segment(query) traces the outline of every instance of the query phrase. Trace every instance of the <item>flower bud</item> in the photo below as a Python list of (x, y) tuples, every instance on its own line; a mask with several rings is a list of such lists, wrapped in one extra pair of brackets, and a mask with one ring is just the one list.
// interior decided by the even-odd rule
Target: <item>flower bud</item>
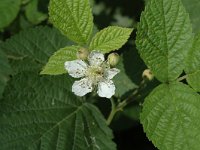
[(85, 48), (80, 48), (77, 53), (77, 58), (82, 60), (86, 60), (89, 54), (89, 51)]
[(118, 63), (120, 58), (118, 54), (116, 53), (112, 53), (110, 54), (109, 54), (108, 58), (108, 62), (110, 65), (111, 66), (116, 66)]
[(149, 81), (153, 80), (154, 76), (151, 71), (150, 69), (145, 69), (143, 72), (142, 76), (144, 79), (148, 79)]

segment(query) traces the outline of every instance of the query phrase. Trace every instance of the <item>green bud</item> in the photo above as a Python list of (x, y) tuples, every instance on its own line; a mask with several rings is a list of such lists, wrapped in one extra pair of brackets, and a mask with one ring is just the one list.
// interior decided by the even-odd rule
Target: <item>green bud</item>
[(85, 48), (80, 48), (77, 53), (77, 58), (82, 60), (86, 60), (89, 54), (89, 51)]
[(142, 76), (144, 79), (148, 79), (149, 81), (153, 80), (154, 76), (151, 71), (150, 69), (145, 69), (143, 72)]
[(116, 66), (118, 63), (120, 58), (118, 54), (116, 53), (112, 53), (110, 54), (109, 54), (108, 58), (108, 62), (110, 65), (111, 66)]

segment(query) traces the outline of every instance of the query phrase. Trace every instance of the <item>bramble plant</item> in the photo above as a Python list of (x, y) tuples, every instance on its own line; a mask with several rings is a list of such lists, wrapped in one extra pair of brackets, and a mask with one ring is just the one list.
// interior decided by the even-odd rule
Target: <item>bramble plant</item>
[[(109, 26), (99, 31), (94, 24), (90, 0), (50, 0), (49, 7), (49, 21), (55, 28), (41, 26), (23, 31), (0, 44), (0, 63), (1, 67), (0, 74), (0, 149), (5, 150), (19, 149), (44, 150), (116, 150), (117, 146), (113, 140), (113, 133), (109, 127), (117, 114), (123, 113), (129, 105), (136, 101), (143, 104), (139, 119), (148, 138), (159, 150), (200, 150), (200, 94), (200, 78), (199, 74), (200, 66), (200, 34), (195, 34), (199, 31), (196, 25), (197, 20), (190, 11), (190, 17), (187, 11), (190, 6), (185, 7), (187, 0), (146, 0), (145, 10), (141, 14), (140, 21), (137, 26), (135, 45), (132, 45), (133, 49), (137, 49), (147, 68), (143, 68), (137, 85), (131, 81), (125, 72), (123, 61), (128, 61), (129, 73), (133, 72), (134, 64), (130, 61), (135, 57), (128, 52), (119, 50), (127, 43), (134, 29), (116, 26)], [(22, 1), (3, 0), (2, 3), (7, 7), (12, 4), (13, 8), (5, 20), (0, 23), (1, 31), (15, 19), (22, 3), (25, 8), (25, 14), (29, 22), (35, 25), (46, 20), (47, 15), (37, 10), (37, 0)], [(103, 99), (103, 103), (109, 100), (111, 108), (108, 115), (103, 113), (97, 103)], [(150, 93), (144, 90), (155, 80), (154, 89)], [(4, 8), (0, 11), (5, 12)]]

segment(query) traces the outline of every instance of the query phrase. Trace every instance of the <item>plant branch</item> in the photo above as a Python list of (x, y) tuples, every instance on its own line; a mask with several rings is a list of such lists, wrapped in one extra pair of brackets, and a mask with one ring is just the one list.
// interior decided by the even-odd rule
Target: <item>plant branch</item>
[(115, 101), (114, 103), (114, 99), (111, 98), (110, 100), (111, 102), (111, 111), (106, 122), (108, 126), (109, 124), (110, 126), (110, 124), (114, 117), (117, 111)]
[(178, 78), (177, 81), (179, 81), (179, 82), (186, 79), (187, 77), (187, 75), (185, 75), (183, 76)]

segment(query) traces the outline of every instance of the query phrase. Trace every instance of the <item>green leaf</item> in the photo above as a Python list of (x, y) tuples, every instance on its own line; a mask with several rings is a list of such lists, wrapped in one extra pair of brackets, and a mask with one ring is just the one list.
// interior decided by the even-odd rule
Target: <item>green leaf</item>
[(56, 52), (51, 56), (48, 62), (44, 68), (41, 73), (42, 74), (57, 75), (62, 74), (67, 72), (65, 68), (64, 67), (64, 63), (67, 61), (69, 61), (77, 59), (77, 53), (80, 47), (78, 46), (67, 46), (69, 47), (62, 48)]
[(42, 13), (38, 11), (38, 0), (31, 0), (25, 8), (25, 14), (27, 18), (30, 22), (34, 24), (38, 24), (47, 19), (48, 15), (47, 17), (47, 14)]
[(90, 50), (98, 50), (104, 53), (107, 53), (111, 51), (117, 50), (123, 46), (127, 41), (130, 36), (130, 35), (133, 30), (133, 29), (128, 28), (124, 28), (115, 26), (110, 26), (98, 32), (93, 38), (90, 44)]
[(200, 13), (200, 8), (199, 10), (200, 6), (200, 1), (198, 0), (182, 0), (183, 3), (187, 11), (189, 12), (191, 21), (193, 26), (193, 30), (196, 34), (197, 33), (200, 31), (200, 25), (199, 27), (200, 21), (199, 15)]
[(8, 55), (10, 59), (11, 65), (14, 71), (14, 73), (16, 73), (27, 70), (32, 71), (34, 70), (38, 72), (43, 66), (47, 63), (48, 59), (53, 53), (61, 48), (72, 44), (67, 39), (56, 30), (52, 28), (46, 27), (39, 27), (31, 29), (25, 30), (16, 35), (12, 37), (4, 43), (0, 45), (0, 50), (2, 50)]
[(143, 125), (144, 131), (146, 132), (147, 136), (154, 144), (159, 150), (199, 150), (200, 146), (200, 118), (199, 120), (200, 112), (200, 96), (192, 89), (182, 83), (178, 83), (167, 84), (163, 84), (154, 89), (152, 93), (147, 97), (143, 106), (143, 110), (141, 116), (141, 122)]
[(132, 45), (128, 45), (123, 48), (124, 51), (120, 58), (119, 64), (115, 67), (119, 69), (120, 69), (120, 73), (115, 76), (114, 79), (113, 79), (116, 86), (115, 96), (119, 97), (123, 97), (126, 98), (130, 93), (131, 92), (138, 87), (139, 84), (142, 79), (142, 73), (145, 68), (145, 66), (143, 62), (139, 56), (136, 50), (136, 49), (131, 48), (134, 46)]
[(20, 15), (19, 18), (19, 25), (21, 30), (25, 30), (34, 26), (33, 24), (29, 22), (25, 16), (26, 15)]
[(148, 2), (144, 12), (142, 13), (141, 20), (138, 27), (136, 44), (142, 58), (146, 64), (152, 71), (159, 81), (163, 82), (175, 80), (182, 72), (184, 68), (185, 63), (184, 62), (188, 51), (191, 45), (193, 36), (192, 31), (192, 27), (190, 23), (189, 17), (180, 0), (152, 0)]
[(198, 34), (195, 38), (193, 44), (193, 45), (188, 55), (186, 62), (186, 66), (185, 71), (187, 75), (187, 81), (196, 91), (200, 92), (200, 34)]
[(50, 0), (49, 12), (50, 20), (53, 24), (56, 27), (65, 35), (70, 39), (80, 44), (85, 44), (89, 42), (90, 36), (92, 34), (93, 26), (93, 17), (91, 11), (90, 5), (89, 4), (89, 0)]
[(33, 150), (37, 150), (41, 149), (46, 150), (62, 150), (66, 149), (71, 150), (84, 150), (88, 149), (96, 150), (101, 149), (108, 150), (116, 150), (115, 145), (112, 141), (113, 136), (111, 131), (107, 126), (103, 117), (97, 108), (88, 103), (84, 103), (81, 101), (71, 93), (71, 88), (72, 82), (69, 76), (38, 77), (37, 75), (27, 73), (16, 75), (11, 81), (5, 92), (5, 96), (3, 100), (0, 101), (0, 138), (1, 150), (9, 150), (13, 149), (18, 150), (25, 150), (29, 149)]
[(0, 0), (0, 30), (6, 27), (15, 19), (18, 14), (20, 8), (21, 0)]
[(8, 65), (8, 61), (6, 56), (0, 49), (0, 69), (1, 67), (0, 72), (0, 99), (2, 96), (2, 94), (5, 86), (8, 79), (9, 74), (11, 74), (11, 68), (9, 64)]

